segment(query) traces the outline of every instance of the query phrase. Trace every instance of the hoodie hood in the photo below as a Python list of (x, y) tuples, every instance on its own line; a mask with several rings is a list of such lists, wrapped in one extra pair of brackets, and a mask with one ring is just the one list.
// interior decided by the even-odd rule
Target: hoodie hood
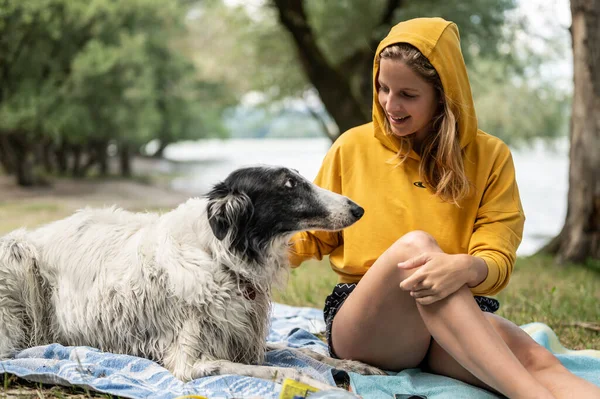
[[(447, 100), (458, 120), (460, 143), (462, 149), (476, 138), (478, 128), (476, 115), (466, 68), (460, 45), (460, 39), (457, 25), (441, 18), (418, 18), (399, 23), (393, 27), (387, 36), (380, 43), (377, 49), (373, 70), (373, 120), (375, 137), (387, 147), (396, 152), (399, 148), (398, 139), (385, 133), (385, 114), (379, 103), (376, 85), (379, 69), (378, 57), (385, 47), (398, 43), (407, 43), (417, 48), (430, 62), (439, 74)], [(411, 157), (417, 157), (416, 154), (411, 153)]]

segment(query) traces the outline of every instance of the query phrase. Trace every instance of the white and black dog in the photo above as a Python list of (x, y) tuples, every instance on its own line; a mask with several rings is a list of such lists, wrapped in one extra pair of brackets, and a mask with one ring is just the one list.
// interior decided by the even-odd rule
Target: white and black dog
[[(26, 347), (57, 342), (66, 345), (87, 345), (106, 351), (144, 357), (159, 362), (179, 378), (185, 380), (216, 374), (239, 374), (280, 381), (291, 378), (315, 385), (320, 384), (294, 369), (262, 366), (266, 350), (272, 287), (284, 282), (288, 266), (288, 240), (293, 233), (305, 230), (339, 230), (349, 226), (362, 217), (363, 209), (348, 198), (317, 187), (294, 171), (283, 167), (258, 166), (235, 170), (205, 197), (191, 199), (165, 215), (134, 213), (115, 208), (82, 210), (69, 217), (31, 231), (18, 230), (0, 238), (0, 358), (5, 358)], [(382, 373), (377, 369), (357, 362), (336, 360), (313, 354), (319, 359), (340, 368), (365, 373)]]

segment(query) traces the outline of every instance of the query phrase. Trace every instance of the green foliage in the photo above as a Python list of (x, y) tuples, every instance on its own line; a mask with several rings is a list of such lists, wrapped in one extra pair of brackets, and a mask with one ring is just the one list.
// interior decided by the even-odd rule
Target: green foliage
[[(591, 270), (583, 265), (573, 265), (563, 266), (557, 265), (551, 257), (536, 256), (528, 258), (518, 258), (510, 284), (497, 296), (501, 303), (499, 315), (508, 319), (519, 325), (538, 321), (549, 325), (557, 334), (563, 345), (570, 349), (600, 349), (600, 333), (577, 326), (578, 322), (596, 323), (600, 318), (600, 273), (596, 270)], [(331, 269), (327, 260), (306, 262), (296, 269), (292, 269), (287, 287), (283, 290), (275, 292), (275, 300), (289, 305), (322, 308), (326, 297), (330, 293), (337, 280), (337, 276)]]
[[(306, 6), (311, 24), (319, 38), (319, 44), (335, 64), (339, 64), (354, 54), (358, 49), (372, 52), (376, 49), (368, 47), (377, 43), (387, 34), (390, 26), (380, 24), (380, 22), (387, 0), (347, 0), (332, 2), (325, 2), (317, 0), (306, 0)], [(454, 0), (441, 1), (437, 0), (423, 0), (416, 2), (407, 2), (393, 12), (392, 23), (419, 17), (440, 17), (456, 22), (460, 29), (463, 51), (468, 64), (477, 56), (498, 58), (498, 45), (503, 41), (503, 29), (507, 29), (506, 13), (516, 7), (516, 0), (480, 0), (476, 1)]]
[[(287, 34), (279, 24), (276, 10), (270, 7), (251, 8), (249, 13), (246, 5), (226, 6), (219, 0), (209, 0), (200, 2), (188, 22), (190, 37), (186, 44), (188, 52), (192, 55), (202, 74), (224, 82), (239, 96), (255, 91), (264, 95), (265, 103), (276, 102), (289, 97), (297, 97), (311, 86), (303, 73), (292, 43)], [(204, 57), (204, 53), (214, 54), (214, 57)]]
[(471, 81), (478, 118), (479, 127), (487, 132), (500, 137), (510, 145), (526, 145), (537, 137), (550, 139), (566, 135), (568, 130), (568, 117), (570, 110), (570, 103), (569, 96), (564, 92), (552, 87), (552, 82), (545, 82), (539, 78), (535, 81), (521, 78), (506, 79), (502, 72), (503, 64), (499, 61), (488, 61), (482, 60), (475, 66), (471, 75)]
[(108, 142), (127, 143), (136, 147), (153, 139), (158, 139), (167, 144), (178, 140), (225, 135), (225, 129), (220, 122), (220, 114), (234, 99), (219, 83), (207, 78), (200, 80), (195, 65), (176, 48), (176, 42), (186, 35), (184, 20), (187, 9), (178, 2), (165, 2), (161, 0), (133, 0), (122, 2), (107, 0), (40, 0), (36, 1), (0, 0), (0, 133), (48, 139), (57, 144), (64, 142), (84, 146), (91, 142)]
[[(473, 91), (482, 128), (510, 143), (526, 142), (533, 137), (554, 137), (565, 133), (570, 95), (552, 81), (544, 78), (540, 72), (544, 64), (564, 56), (566, 41), (543, 37), (532, 31), (527, 18), (517, 13), (517, 0), (423, 0), (403, 3), (394, 12), (390, 23), (421, 16), (440, 16), (456, 22), (460, 30), (462, 48), (473, 85)], [(200, 54), (200, 49), (220, 55), (214, 58), (193, 57), (201, 69), (216, 75), (241, 95), (251, 91), (261, 92), (264, 106), (268, 107), (289, 98), (302, 99), (312, 85), (302, 70), (296, 47), (290, 35), (279, 22), (277, 12), (271, 1), (263, 1), (261, 6), (251, 6), (241, 1), (232, 6), (218, 0), (202, 1), (197, 5), (195, 17), (187, 22), (194, 35), (188, 51)], [(386, 0), (343, 0), (335, 1), (305, 0), (304, 4), (310, 27), (320, 48), (332, 67), (342, 72), (351, 83), (357, 98), (367, 110), (371, 107), (370, 84), (372, 59), (376, 44), (386, 35), (391, 25), (381, 23)]]
[(77, 54), (72, 64), (72, 71), (63, 88), (63, 107), (68, 116), (61, 120), (62, 124), (54, 125), (52, 130), (68, 135), (70, 142), (79, 141), (116, 139), (142, 143), (152, 138), (161, 117), (156, 108), (154, 71), (146, 66), (153, 61), (147, 52), (141, 51), (146, 43), (143, 35), (130, 35), (124, 32), (118, 39), (117, 44), (109, 44), (96, 40), (91, 40), (82, 51)]

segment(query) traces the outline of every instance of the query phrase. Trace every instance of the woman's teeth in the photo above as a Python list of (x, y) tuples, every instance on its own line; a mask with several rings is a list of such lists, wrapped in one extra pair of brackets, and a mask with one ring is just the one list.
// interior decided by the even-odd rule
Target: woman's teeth
[(400, 117), (398, 118), (390, 116), (391, 119), (395, 122), (401, 122), (407, 119), (409, 116)]

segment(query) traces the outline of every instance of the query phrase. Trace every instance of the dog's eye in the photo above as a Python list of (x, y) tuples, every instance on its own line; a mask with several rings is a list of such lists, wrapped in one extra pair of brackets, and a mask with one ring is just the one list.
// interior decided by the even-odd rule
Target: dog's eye
[(297, 182), (293, 179), (289, 178), (290, 179), (287, 179), (285, 183), (285, 187), (289, 188), (293, 188), (296, 187)]

